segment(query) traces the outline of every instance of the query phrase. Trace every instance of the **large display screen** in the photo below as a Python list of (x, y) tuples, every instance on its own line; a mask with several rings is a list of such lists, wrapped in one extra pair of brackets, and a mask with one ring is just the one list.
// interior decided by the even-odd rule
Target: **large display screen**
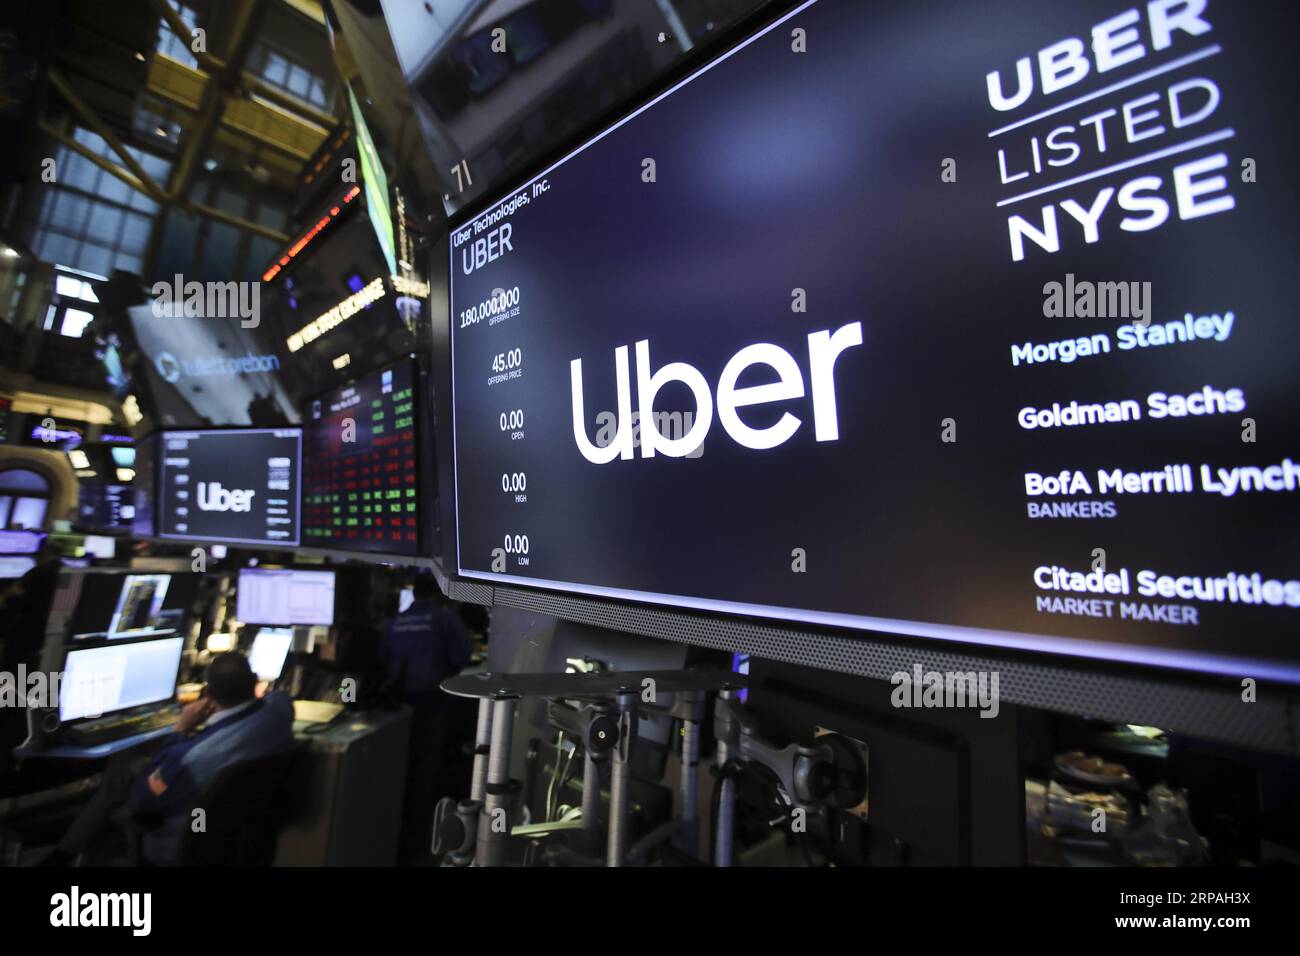
[(1300, 680), (1300, 507), (1297, 270), (1295, 4), (1212, 0), (885, 3), (815, 0), (781, 18), (452, 230), (450, 260), (457, 559), (463, 576), (761, 617), (1256, 677)]
[(261, 287), (256, 283), (232, 286), (225, 283), (181, 283), (179, 275), (174, 282), (161, 281), (153, 285), (151, 303), (129, 307), (127, 313), (144, 362), (148, 409), (157, 423), (168, 428), (247, 426), (260, 421), (294, 420), (293, 402), (281, 379), (280, 357), (264, 343), (271, 323), (261, 326)]
[(306, 411), (303, 501), (303, 545), (414, 556), (419, 552), (418, 474), (416, 432), (418, 426), (412, 361), (407, 359), (312, 401)]
[(301, 428), (169, 432), (162, 434), (159, 458), (159, 537), (255, 544), (298, 545), (299, 539)]

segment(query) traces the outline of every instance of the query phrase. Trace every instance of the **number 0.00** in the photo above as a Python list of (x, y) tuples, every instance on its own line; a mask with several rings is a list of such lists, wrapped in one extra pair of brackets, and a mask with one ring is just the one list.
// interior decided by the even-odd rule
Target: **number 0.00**
[(516, 410), (501, 413), (500, 418), (500, 429), (503, 431), (514, 429), (519, 429), (523, 427), (523, 412), (521, 408)]
[(508, 553), (525, 555), (529, 553), (529, 540), (527, 535), (513, 535), (507, 534), (504, 538), (504, 550)]
[(502, 490), (505, 492), (521, 492), (526, 490), (526, 473), (503, 473), (501, 481)]

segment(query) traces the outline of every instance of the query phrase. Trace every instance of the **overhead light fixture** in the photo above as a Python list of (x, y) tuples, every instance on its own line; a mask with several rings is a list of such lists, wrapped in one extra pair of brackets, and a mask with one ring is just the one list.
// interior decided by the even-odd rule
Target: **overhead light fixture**
[(211, 172), (217, 168), (218, 164), (217, 160), (213, 158), (209, 158), (204, 163), (204, 167), (206, 171)]
[(3, 255), (8, 258), (17, 258), (21, 255), (18, 251), (10, 247), (5, 247), (3, 251)]
[(138, 61), (143, 62), (147, 59), (143, 52), (138, 51), (135, 53), (135, 57)]

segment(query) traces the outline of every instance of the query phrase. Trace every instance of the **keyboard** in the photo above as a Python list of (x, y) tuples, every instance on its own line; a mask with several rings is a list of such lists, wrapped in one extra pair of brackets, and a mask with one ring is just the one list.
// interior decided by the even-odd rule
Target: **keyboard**
[(179, 716), (179, 707), (167, 707), (162, 709), (127, 716), (115, 715), (86, 722), (64, 731), (62, 742), (73, 746), (93, 747), (173, 725)]

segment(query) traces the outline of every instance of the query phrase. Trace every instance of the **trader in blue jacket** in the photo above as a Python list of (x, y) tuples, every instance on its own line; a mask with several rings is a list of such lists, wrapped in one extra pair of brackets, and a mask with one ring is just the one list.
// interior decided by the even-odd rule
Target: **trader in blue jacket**
[(185, 828), (190, 824), (191, 812), (208, 786), (229, 766), (292, 749), (293, 702), (283, 694), (272, 693), (258, 700), (255, 695), (256, 678), (243, 654), (229, 653), (214, 657), (207, 670), (207, 685), (202, 696), (182, 709), (173, 734), (165, 738), (162, 749), (152, 758), (122, 754), (108, 762), (100, 787), (44, 864), (64, 864), (88, 847), (124, 805), (132, 817), (152, 819), (158, 823), (144, 834), (144, 856), (151, 862), (165, 864), (175, 860)]
[(455, 611), (440, 601), (437, 583), (431, 573), (416, 578), (413, 585), (414, 603), (388, 623), (380, 649), (389, 683), (412, 711), (401, 843), (401, 862), (414, 863), (426, 857), (431, 847), (434, 807), (447, 785), (441, 776), (452, 698), (440, 689), (442, 681), (460, 671), (471, 659), (471, 642), (469, 632)]

